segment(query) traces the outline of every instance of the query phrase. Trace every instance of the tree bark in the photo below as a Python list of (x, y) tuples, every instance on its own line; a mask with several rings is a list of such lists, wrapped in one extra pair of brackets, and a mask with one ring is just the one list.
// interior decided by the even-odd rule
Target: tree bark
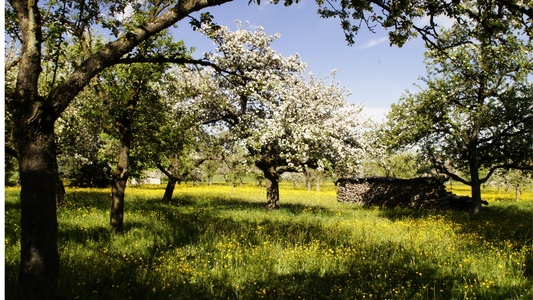
[(168, 178), (169, 180), (166, 187), (164, 195), (162, 199), (162, 202), (170, 202), (172, 198), (173, 192), (174, 191), (177, 180), (174, 176)]
[(481, 211), (481, 183), (479, 178), (479, 174), (477, 156), (477, 152), (474, 148), (470, 151), (469, 158), (470, 175), (471, 179), (470, 182), (471, 186), (472, 206), (472, 214), (479, 214)]
[(161, 201), (164, 202), (170, 202), (172, 198), (173, 192), (177, 181), (180, 185), (183, 178), (179, 174), (179, 158), (177, 154), (173, 154), (175, 155), (171, 159), (171, 165), (169, 166), (169, 170), (165, 169), (158, 161), (156, 164), (159, 170), (166, 175), (169, 180), (166, 187), (164, 196)]
[(59, 276), (59, 257), (57, 245), (57, 239), (58, 227), (56, 211), (56, 196), (58, 179), (55, 166), (57, 166), (53, 128), (53, 123), (46, 122), (40, 126), (20, 126), (17, 130), (16, 138), (21, 186), (21, 262), (19, 272), (19, 290), (21, 299), (55, 299), (57, 295), (57, 284)]
[(112, 197), (110, 215), (110, 230), (116, 233), (123, 232), (124, 206), (124, 200), (126, 185), (128, 178), (129, 157), (130, 145), (130, 140), (121, 137), (120, 142), (119, 159), (117, 167), (112, 176), (113, 181), (112, 184)]
[(279, 175), (270, 173), (271, 172), (264, 172), (265, 174), (267, 194), (267, 209), (268, 211), (277, 210), (280, 208), (279, 193)]
[(21, 299), (55, 299), (57, 295), (57, 287), (59, 275), (59, 257), (57, 245), (58, 225), (56, 211), (56, 197), (58, 180), (54, 128), (55, 117), (50, 103), (38, 94), (38, 83), (41, 72), (41, 48), (42, 38), (40, 13), (36, 2), (18, 1), (9, 1), (17, 15), (20, 28), (22, 46), (18, 73), (15, 91), (5, 99), (7, 109), (11, 112), (14, 122), (13, 134), (17, 155), (21, 188), (21, 249), (19, 273), (19, 295)]

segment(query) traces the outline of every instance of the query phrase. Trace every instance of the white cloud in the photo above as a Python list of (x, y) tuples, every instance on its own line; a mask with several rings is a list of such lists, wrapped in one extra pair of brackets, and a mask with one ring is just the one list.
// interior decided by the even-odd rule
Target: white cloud
[(372, 39), (362, 46), (357, 49), (363, 50), (361, 49), (367, 49), (384, 42), (388, 40), (388, 37), (382, 37), (384, 38), (376, 39)]

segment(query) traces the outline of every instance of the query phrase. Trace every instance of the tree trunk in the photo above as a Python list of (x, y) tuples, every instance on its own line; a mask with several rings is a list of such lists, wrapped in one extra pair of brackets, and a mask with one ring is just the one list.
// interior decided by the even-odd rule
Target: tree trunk
[(59, 172), (58, 168), (57, 161), (58, 160), (54, 159), (55, 163), (54, 172), (55, 170), (55, 177), (57, 178), (56, 185), (56, 206), (58, 207), (63, 204), (64, 200), (65, 192), (65, 190), (63, 182), (59, 177)]
[(162, 202), (170, 202), (172, 198), (173, 192), (174, 191), (177, 180), (174, 176), (168, 178), (169, 180), (166, 187), (164, 195), (162, 199)]
[(477, 158), (477, 152), (475, 149), (470, 151), (469, 163), (471, 180), (470, 181), (471, 185), (472, 207), (472, 214), (479, 214), (481, 211), (481, 184), (479, 178), (479, 174)]
[[(175, 188), (176, 183), (181, 184), (183, 177), (179, 175), (179, 159), (176, 153), (172, 158), (172, 163), (169, 167), (169, 170), (165, 169), (158, 161), (156, 164), (158, 168), (169, 180), (166, 187), (164, 195), (161, 201), (164, 202), (170, 202), (172, 199), (173, 192)], [(186, 185), (188, 183), (185, 181)]]
[(53, 171), (57, 167), (54, 137), (54, 124), (58, 117), (82, 89), (89, 83), (90, 79), (147, 39), (189, 15), (206, 7), (223, 4), (229, 0), (199, 1), (189, 1), (181, 2), (146, 26), (134, 29), (132, 34), (110, 43), (86, 60), (56, 88), (52, 90), (46, 99), (39, 95), (39, 78), (42, 71), (41, 64), (42, 25), (38, 1), (21, 1), (13, 0), (9, 2), (16, 13), (21, 41), (21, 50), (15, 91), (6, 92), (5, 103), (14, 120), (15, 142), (18, 155), (19, 174), (21, 186), (21, 249), (18, 287), (21, 299), (57, 299), (59, 271), (59, 257), (57, 245), (57, 237), (58, 227), (56, 209), (58, 186), (57, 172)]
[(17, 155), (21, 188), (20, 196), (21, 200), (21, 248), (19, 274), (19, 295), (21, 299), (57, 299), (59, 271), (59, 255), (57, 245), (58, 226), (56, 209), (58, 180), (54, 128), (54, 124), (59, 114), (38, 92), (39, 79), (41, 72), (41, 49), (42, 37), (40, 13), (36, 1), (9, 1), (17, 15), (21, 37), (21, 51), (15, 91), (5, 98), (5, 105), (12, 115), (15, 124), (13, 134)]
[(135, 80), (128, 102), (126, 109), (116, 122), (116, 125), (118, 130), (120, 143), (119, 148), (119, 155), (117, 167), (112, 176), (113, 181), (112, 186), (112, 196), (110, 216), (110, 230), (113, 232), (123, 232), (124, 206), (124, 199), (126, 186), (128, 178), (129, 158), (132, 135), (132, 122), (134, 112), (138, 103), (141, 84), (140, 80)]
[(111, 210), (110, 215), (110, 230), (113, 232), (123, 232), (124, 199), (126, 186), (128, 177), (129, 157), (129, 140), (127, 143), (122, 138), (120, 144), (119, 160), (116, 169), (113, 174)]
[(279, 175), (275, 174), (271, 174), (268, 172), (264, 172), (265, 174), (266, 183), (267, 197), (267, 207), (268, 211), (277, 210), (280, 208), (279, 193)]
[(21, 260), (19, 272), (19, 290), (21, 299), (55, 299), (57, 295), (57, 287), (59, 275), (59, 257), (57, 242), (58, 225), (57, 221), (56, 206), (58, 187), (57, 167), (53, 127), (53, 123), (41, 120), (28, 125), (23, 122), (19, 122), (14, 136), (18, 154), (19, 173), (21, 184)]
[(316, 187), (318, 193), (320, 190), (320, 186), (319, 177), (317, 175)]
[(519, 199), (520, 185), (518, 184), (517, 183), (516, 188), (515, 200), (518, 201)]

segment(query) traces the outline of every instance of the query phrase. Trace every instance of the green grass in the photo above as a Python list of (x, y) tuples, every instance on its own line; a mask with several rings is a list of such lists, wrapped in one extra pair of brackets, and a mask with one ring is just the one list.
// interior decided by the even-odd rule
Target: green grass
[[(281, 195), (282, 209), (275, 212), (266, 213), (265, 192), (249, 183), (242, 188), (236, 187), (231, 197), (231, 188), (221, 184), (208, 187), (181, 186), (176, 189), (173, 203), (166, 204), (158, 202), (164, 193), (164, 186), (129, 187), (126, 192), (125, 231), (124, 235), (113, 235), (108, 232), (110, 191), (97, 189), (67, 189), (66, 202), (58, 211), (61, 264), (60, 293), (64, 299), (533, 299), (532, 276), (533, 194), (524, 192), (520, 201), (492, 200), (481, 215), (474, 216), (461, 212), (436, 212), (364, 208), (336, 201), (334, 188), (331, 184), (320, 192), (295, 189), (289, 184), (282, 184)], [(5, 192), (5, 235), (6, 299), (15, 299), (20, 246), (20, 218), (19, 189), (7, 188)], [(482, 195), (486, 199), (505, 199), (491, 196), (492, 191)]]

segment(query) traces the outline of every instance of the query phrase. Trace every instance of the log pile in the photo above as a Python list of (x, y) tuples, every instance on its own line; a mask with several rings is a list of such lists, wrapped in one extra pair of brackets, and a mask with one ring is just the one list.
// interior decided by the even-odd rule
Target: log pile
[(357, 177), (353, 178), (343, 178), (338, 181), (337, 199), (339, 202), (354, 203), (364, 206), (369, 205), (390, 208), (398, 207), (403, 208), (426, 210), (445, 210), (449, 209), (462, 210), (470, 210), (472, 201), (470, 197), (466, 196), (458, 196), (446, 191), (445, 187), (437, 178), (424, 177), (412, 179), (403, 179), (378, 177), (360, 178)]

